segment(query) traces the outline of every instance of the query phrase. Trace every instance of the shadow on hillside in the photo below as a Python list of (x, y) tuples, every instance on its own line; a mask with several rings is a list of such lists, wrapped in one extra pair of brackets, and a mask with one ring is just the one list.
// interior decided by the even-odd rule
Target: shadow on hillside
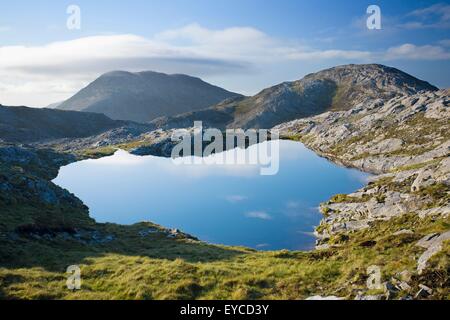
[(228, 248), (192, 240), (181, 234), (174, 238), (170, 238), (166, 232), (156, 232), (143, 236), (138, 233), (145, 229), (143, 224), (131, 226), (111, 225), (98, 224), (95, 231), (107, 238), (113, 236), (113, 240), (105, 241), (101, 239), (97, 241), (83, 241), (71, 237), (67, 239), (42, 235), (38, 238), (24, 235), (14, 235), (15, 239), (9, 239), (5, 241), (0, 240), (0, 267), (13, 269), (39, 267), (49, 271), (64, 272), (69, 265), (92, 264), (91, 258), (97, 258), (109, 255), (116, 255), (130, 257), (138, 257), (173, 261), (179, 259), (191, 263), (204, 263), (227, 260), (250, 251), (249, 249)]

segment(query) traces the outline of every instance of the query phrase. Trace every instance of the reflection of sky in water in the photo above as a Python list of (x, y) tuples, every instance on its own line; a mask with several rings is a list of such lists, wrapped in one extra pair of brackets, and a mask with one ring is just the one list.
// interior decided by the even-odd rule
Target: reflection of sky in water
[[(54, 182), (76, 194), (90, 209), (91, 216), (100, 222), (112, 222), (124, 224), (130, 224), (142, 221), (151, 221), (170, 228), (177, 228), (194, 235), (205, 241), (230, 245), (241, 245), (265, 250), (280, 249), (308, 249), (312, 247), (315, 240), (311, 234), (321, 218), (317, 208), (320, 203), (327, 200), (334, 194), (352, 192), (363, 185), (368, 175), (354, 170), (339, 167), (316, 155), (299, 143), (281, 140), (280, 147), (281, 158), (279, 173), (273, 176), (261, 176), (258, 165), (175, 165), (171, 159), (160, 158), (151, 156), (141, 157), (131, 155), (123, 151), (119, 151), (113, 156), (100, 159), (78, 162), (62, 168), (59, 175)], [(257, 146), (252, 146), (248, 152), (253, 152)]]

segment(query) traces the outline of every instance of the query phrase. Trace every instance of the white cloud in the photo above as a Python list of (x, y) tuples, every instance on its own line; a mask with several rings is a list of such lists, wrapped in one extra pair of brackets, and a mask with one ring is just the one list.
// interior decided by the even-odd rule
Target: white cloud
[(441, 21), (450, 21), (450, 4), (439, 3), (431, 6), (419, 9), (412, 11), (409, 15), (423, 18), (427, 18), (431, 16), (437, 16), (439, 17)]
[(165, 31), (156, 35), (156, 39), (173, 41), (174, 40), (189, 40), (191, 43), (211, 45), (215, 45), (223, 47), (246, 43), (254, 45), (256, 44), (261, 45), (269, 44), (273, 41), (268, 36), (259, 30), (251, 27), (234, 27), (221, 30), (213, 30), (202, 27), (197, 24), (191, 24), (181, 28)]
[[(448, 52), (439, 46), (423, 46), (419, 47), (409, 44), (391, 48), (386, 52), (373, 52), (361, 50), (343, 50), (339, 49), (319, 50), (295, 41), (276, 39), (255, 28), (247, 27), (236, 27), (217, 30), (208, 29), (196, 24), (191, 24), (181, 28), (164, 31), (150, 38), (131, 34), (92, 36), (72, 40), (56, 42), (38, 46), (0, 46), (0, 103), (7, 105), (17, 105), (42, 106), (66, 99), (103, 73), (113, 70), (124, 70), (133, 71), (152, 70), (169, 73), (185, 73), (205, 78), (224, 78), (224, 75), (241, 75), (249, 82), (253, 73), (260, 72), (275, 64), (293, 65), (296, 61), (312, 63), (325, 61), (357, 63), (399, 59), (448, 59)], [(254, 88), (255, 91), (263, 88)]]
[(387, 60), (410, 59), (411, 60), (441, 60), (450, 59), (450, 52), (439, 46), (427, 45), (422, 46), (418, 46), (411, 44), (404, 44), (399, 46), (389, 48), (386, 53), (384, 59)]
[(254, 218), (264, 220), (271, 220), (272, 218), (273, 217), (266, 212), (264, 211), (253, 211), (245, 214), (246, 217), (250, 218)]
[(308, 60), (331, 59), (340, 59), (357, 60), (361, 60), (370, 59), (373, 55), (370, 51), (356, 51), (348, 50), (350, 51), (342, 50), (324, 50), (322, 51), (295, 51), (287, 55), (290, 59), (301, 60)]

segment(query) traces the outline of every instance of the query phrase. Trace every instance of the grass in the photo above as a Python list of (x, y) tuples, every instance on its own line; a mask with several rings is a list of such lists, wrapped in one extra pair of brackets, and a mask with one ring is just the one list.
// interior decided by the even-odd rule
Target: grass
[(344, 194), (338, 194), (334, 196), (329, 200), (329, 203), (359, 203), (366, 202), (370, 200), (372, 196), (368, 195), (364, 195), (361, 197), (352, 197), (348, 195)]
[(439, 163), (445, 158), (438, 158), (424, 162), (419, 163), (410, 165), (402, 166), (395, 168), (392, 169), (391, 172), (398, 172), (412, 170), (417, 170), (425, 167), (430, 165), (434, 165)]
[(104, 157), (113, 155), (117, 150), (117, 148), (113, 146), (105, 146), (107, 147), (103, 147), (90, 149), (83, 150), (80, 155), (84, 158), (92, 159), (96, 159)]
[[(301, 299), (316, 294), (352, 297), (360, 290), (366, 290), (367, 268), (373, 265), (381, 266), (384, 281), (388, 280), (397, 273), (406, 270), (414, 272), (417, 258), (424, 250), (414, 245), (417, 240), (430, 233), (449, 230), (450, 220), (419, 219), (414, 215), (408, 215), (388, 222), (378, 222), (369, 229), (330, 240), (341, 245), (337, 248), (314, 252), (293, 252), (289, 251), (259, 252), (249, 249), (211, 245), (183, 238), (169, 240), (164, 234), (156, 233), (143, 238), (138, 234), (139, 230), (155, 226), (150, 224), (141, 224), (132, 226), (104, 225), (97, 224), (95, 228), (102, 232), (115, 235), (117, 239), (108, 244), (84, 245), (74, 241), (39, 241), (23, 238), (19, 241), (10, 241), (3, 238), (0, 242), (0, 297), (8, 299), (249, 299)], [(75, 264), (80, 265), (82, 272), (82, 290), (73, 292), (66, 289), (66, 267)], [(449, 261), (442, 258), (435, 265), (434, 272), (448, 273)], [(415, 233), (411, 235), (391, 236), (394, 232), (405, 228), (413, 229)], [(448, 286), (436, 291), (434, 298), (445, 298), (448, 293)], [(411, 284), (416, 286), (425, 280), (417, 278)], [(369, 241), (374, 244), (369, 247), (362, 245)]]
[(450, 187), (444, 183), (440, 182), (441, 183), (436, 183), (430, 186), (424, 188), (414, 193), (420, 196), (430, 198), (428, 199), (432, 200), (427, 203), (426, 208), (432, 208), (445, 205), (450, 203)]

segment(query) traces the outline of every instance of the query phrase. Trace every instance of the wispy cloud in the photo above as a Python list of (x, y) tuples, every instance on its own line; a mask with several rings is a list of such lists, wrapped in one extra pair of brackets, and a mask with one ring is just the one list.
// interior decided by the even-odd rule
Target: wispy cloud
[(440, 41), (439, 40), (439, 44), (445, 47), (450, 47), (450, 39), (444, 39)]
[(245, 214), (246, 217), (251, 218), (259, 219), (264, 220), (271, 220), (272, 218), (272, 216), (266, 212), (264, 211), (253, 211)]
[(416, 19), (413, 21), (407, 22), (402, 25), (406, 28), (414, 29), (435, 28), (440, 28), (445, 29), (450, 28), (450, 4), (440, 3), (423, 8), (415, 10), (409, 13), (407, 17)]
[(243, 195), (230, 195), (225, 197), (226, 200), (231, 203), (236, 203), (244, 201), (248, 199), (248, 197)]
[(297, 201), (288, 201), (286, 204), (286, 208), (291, 209), (298, 209), (302, 207), (302, 206), (301, 202)]
[(292, 200), (285, 203), (285, 207), (282, 212), (285, 215), (292, 218), (301, 217), (305, 218), (309, 217), (313, 217), (317, 215), (318, 211), (318, 209), (314, 207), (312, 207), (308, 204), (301, 201), (298, 201)]

